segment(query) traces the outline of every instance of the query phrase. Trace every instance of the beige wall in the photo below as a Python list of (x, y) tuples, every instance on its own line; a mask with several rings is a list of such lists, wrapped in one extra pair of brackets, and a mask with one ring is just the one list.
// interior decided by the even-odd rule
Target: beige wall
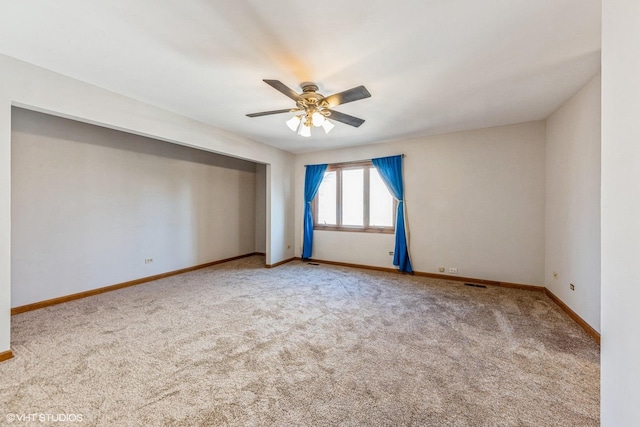
[(603, 0), (602, 63), (602, 298), (601, 320), (602, 324), (601, 370), (602, 380), (601, 418), (603, 427), (640, 426), (640, 334), (637, 329), (640, 324), (640, 270), (639, 266), (640, 250), (640, 52), (640, 3), (636, 0)]
[[(14, 108), (12, 115), (12, 307), (18, 306), (235, 256), (254, 252), (256, 216), (255, 167), (254, 163), (30, 111)], [(152, 258), (154, 262), (146, 264), (145, 258)]]
[[(546, 174), (545, 269), (545, 286), (549, 289), (596, 330), (600, 331), (600, 200), (601, 92), (600, 75), (598, 75), (547, 119)], [(574, 284), (575, 290), (570, 290), (570, 283)]]
[(256, 176), (255, 191), (256, 195), (255, 234), (255, 252), (266, 253), (266, 166), (262, 164), (256, 164)]
[[(296, 255), (300, 255), (302, 205), (305, 164), (343, 162), (405, 153), (404, 166), (406, 200), (413, 266), (416, 271), (437, 273), (439, 266), (457, 268), (460, 276), (538, 285), (544, 284), (544, 188), (545, 124), (541, 121), (361, 147), (296, 155)], [(317, 231), (314, 235), (313, 258), (386, 267), (392, 267), (393, 235)]]

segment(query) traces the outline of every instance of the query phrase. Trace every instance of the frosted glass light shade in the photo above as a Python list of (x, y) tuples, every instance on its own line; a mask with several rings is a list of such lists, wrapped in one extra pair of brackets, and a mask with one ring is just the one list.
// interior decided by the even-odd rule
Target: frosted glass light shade
[(325, 117), (320, 113), (316, 111), (312, 115), (312, 120), (313, 126), (318, 127), (322, 126), (325, 121)]
[(300, 116), (293, 116), (292, 118), (286, 121), (287, 126), (293, 131), (297, 131), (301, 121)]
[(336, 126), (328, 120), (325, 119), (323, 123), (322, 122), (322, 126), (326, 134), (327, 134)]
[(301, 125), (299, 129), (298, 134), (304, 137), (310, 137), (311, 135), (311, 127), (305, 125)]

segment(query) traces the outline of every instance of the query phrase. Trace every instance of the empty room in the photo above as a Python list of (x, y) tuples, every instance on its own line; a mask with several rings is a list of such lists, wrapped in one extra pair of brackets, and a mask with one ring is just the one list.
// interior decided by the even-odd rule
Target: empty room
[(628, 0), (327, 2), (312, 4), (289, 1), (83, 2), (3, 1), (0, 17), (0, 410), (0, 425), (201, 425), (632, 426), (640, 424), (640, 355), (637, 256), (640, 252), (638, 189), (640, 141), (640, 3)]

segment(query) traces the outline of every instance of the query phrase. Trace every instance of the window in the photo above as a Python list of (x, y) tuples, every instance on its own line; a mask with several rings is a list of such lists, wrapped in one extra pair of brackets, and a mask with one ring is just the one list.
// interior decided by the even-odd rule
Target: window
[(395, 223), (396, 201), (389, 192), (371, 161), (360, 162), (329, 165), (323, 179), (313, 203), (314, 215), (314, 229), (321, 230), (358, 231), (388, 233), (395, 233)]

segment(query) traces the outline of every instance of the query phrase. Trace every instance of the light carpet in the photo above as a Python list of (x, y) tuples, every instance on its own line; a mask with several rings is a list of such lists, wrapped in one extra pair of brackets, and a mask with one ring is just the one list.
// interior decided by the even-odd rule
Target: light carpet
[[(14, 358), (0, 364), (0, 425), (185, 426), (249, 425), (367, 426), (593, 426), (599, 424), (599, 346), (543, 293), (495, 287), (471, 288), (457, 282), (325, 265), (314, 266), (297, 260), (274, 269), (264, 269), (264, 257), (255, 256), (160, 280), (11, 317)], [(21, 422), (15, 417), (26, 414), (81, 414), (82, 422)]]

